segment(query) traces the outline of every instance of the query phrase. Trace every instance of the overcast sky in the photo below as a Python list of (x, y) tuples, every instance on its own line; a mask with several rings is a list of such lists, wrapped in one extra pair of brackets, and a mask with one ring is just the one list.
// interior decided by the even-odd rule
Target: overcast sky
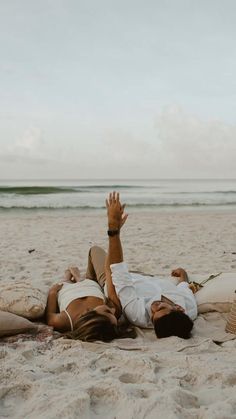
[(219, 178), (236, 178), (236, 0), (230, 0), (6, 0), (0, 0), (0, 179), (81, 178)]

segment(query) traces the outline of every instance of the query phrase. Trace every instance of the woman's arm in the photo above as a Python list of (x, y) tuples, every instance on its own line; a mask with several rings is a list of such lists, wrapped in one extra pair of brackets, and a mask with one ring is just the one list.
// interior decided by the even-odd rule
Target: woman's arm
[(68, 320), (66, 315), (64, 312), (60, 313), (57, 312), (58, 305), (57, 303), (57, 299), (58, 291), (62, 288), (63, 284), (56, 284), (50, 288), (47, 301), (46, 310), (46, 316), (47, 324), (52, 327), (56, 330), (62, 332), (69, 330), (70, 328), (68, 324)]

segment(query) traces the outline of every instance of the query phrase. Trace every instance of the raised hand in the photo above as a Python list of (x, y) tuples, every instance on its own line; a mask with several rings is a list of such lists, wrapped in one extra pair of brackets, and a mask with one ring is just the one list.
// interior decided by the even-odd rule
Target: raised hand
[(119, 197), (119, 193), (118, 193), (114, 192), (110, 193), (108, 199), (106, 199), (106, 204), (108, 221), (108, 225), (109, 229), (114, 230), (119, 230), (123, 226), (127, 219), (128, 215), (124, 213), (125, 204), (121, 204)]

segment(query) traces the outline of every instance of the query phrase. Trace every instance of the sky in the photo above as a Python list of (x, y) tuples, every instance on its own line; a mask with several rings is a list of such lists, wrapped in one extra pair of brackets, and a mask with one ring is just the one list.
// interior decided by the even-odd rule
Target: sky
[(177, 178), (236, 178), (236, 0), (14, 0), (0, 0), (0, 179), (72, 179)]

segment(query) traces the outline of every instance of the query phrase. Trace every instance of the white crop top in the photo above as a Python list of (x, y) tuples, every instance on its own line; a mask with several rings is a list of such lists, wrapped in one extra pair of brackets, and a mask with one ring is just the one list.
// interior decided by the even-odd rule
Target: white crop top
[(64, 283), (62, 289), (58, 293), (58, 303), (60, 312), (66, 310), (69, 304), (74, 300), (78, 298), (89, 297), (95, 297), (103, 299), (105, 302), (105, 296), (99, 284), (91, 279), (85, 279), (81, 281), (76, 283)]

